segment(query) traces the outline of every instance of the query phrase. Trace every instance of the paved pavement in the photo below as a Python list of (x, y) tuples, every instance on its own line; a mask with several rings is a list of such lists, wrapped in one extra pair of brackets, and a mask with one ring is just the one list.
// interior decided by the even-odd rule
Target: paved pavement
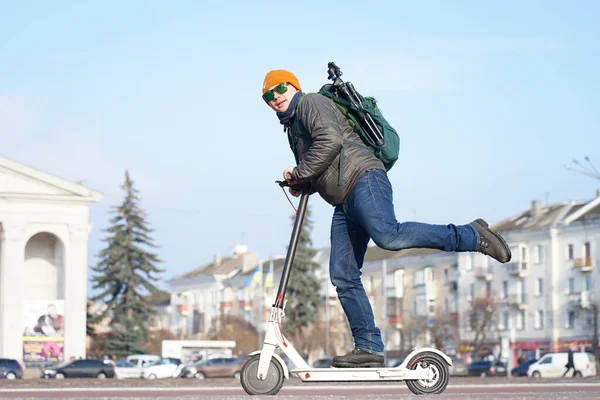
[[(0, 381), (0, 399), (93, 399), (97, 400), (138, 399), (155, 400), (170, 399), (235, 400), (249, 398), (237, 382), (232, 379), (199, 381), (190, 379), (149, 380), (115, 380), (68, 379), (59, 381), (47, 380)], [(596, 379), (559, 380), (547, 381), (532, 381), (528, 379), (495, 379), (463, 378), (453, 379), (443, 395), (427, 396), (419, 396), (418, 399), (462, 399), (483, 399), (487, 400), (524, 399), (600, 399), (600, 380)], [(302, 384), (299, 380), (293, 379), (285, 383), (278, 396), (254, 396), (253, 399), (318, 400), (328, 399), (369, 400), (381, 399), (385, 400), (414, 399), (415, 395), (411, 394), (403, 383), (388, 383)]]

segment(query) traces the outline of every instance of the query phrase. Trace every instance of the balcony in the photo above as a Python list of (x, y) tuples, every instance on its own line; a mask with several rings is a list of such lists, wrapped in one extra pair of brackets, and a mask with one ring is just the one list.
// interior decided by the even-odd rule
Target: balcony
[(576, 258), (572, 260), (573, 268), (577, 268), (581, 269), (581, 272), (591, 272), (593, 267), (592, 262), (592, 258), (590, 257), (585, 257), (581, 258)]
[(227, 302), (220, 302), (220, 309), (224, 310), (231, 309), (233, 305), (233, 303), (229, 301)]
[(389, 315), (388, 318), (388, 324), (391, 325), (395, 326), (397, 329), (401, 329), (403, 325), (402, 323), (403, 321), (402, 315)]
[(584, 291), (580, 293), (568, 293), (568, 305), (571, 307), (583, 308), (587, 308), (590, 306), (591, 298), (591, 291)]
[(180, 304), (178, 305), (177, 306), (177, 310), (180, 314), (184, 315), (188, 315), (189, 313), (189, 305), (187, 304)]
[(516, 306), (520, 309), (524, 309), (527, 305), (527, 295), (525, 294), (509, 294), (508, 299), (509, 304), (515, 306)]
[(474, 269), (474, 276), (478, 279), (482, 279), (486, 281), (490, 281), (493, 279), (493, 275), (490, 268), (486, 267), (479, 266)]
[(244, 300), (242, 300), (238, 302), (239, 307), (245, 310), (250, 310), (252, 307), (252, 301)]
[(512, 262), (514, 263), (510, 263), (506, 264), (507, 272), (511, 275), (517, 276), (521, 278), (526, 277), (528, 273), (527, 264), (526, 262)]

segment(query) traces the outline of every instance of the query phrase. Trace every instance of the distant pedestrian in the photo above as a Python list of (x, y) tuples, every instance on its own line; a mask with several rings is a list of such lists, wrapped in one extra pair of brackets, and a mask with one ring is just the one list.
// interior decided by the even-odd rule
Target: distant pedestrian
[(563, 375), (564, 378), (568, 372), (571, 369), (573, 369), (573, 376), (574, 378), (577, 374), (577, 370), (575, 369), (573, 353), (571, 346), (568, 351), (568, 361), (566, 365), (565, 364), (566, 370)]

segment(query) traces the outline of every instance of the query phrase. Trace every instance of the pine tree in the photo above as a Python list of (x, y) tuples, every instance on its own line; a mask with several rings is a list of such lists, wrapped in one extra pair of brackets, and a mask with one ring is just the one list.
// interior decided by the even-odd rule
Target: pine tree
[(312, 260), (317, 251), (312, 248), (310, 232), (313, 226), (310, 218), (311, 214), (310, 208), (307, 208), (303, 225), (299, 236), (299, 240), (286, 293), (287, 304), (285, 310), (285, 319), (284, 332), (287, 336), (295, 338), (294, 344), (302, 351), (308, 351), (310, 346), (299, 344), (307, 341), (301, 340), (306, 332), (315, 324), (318, 311), (323, 303), (320, 293), (320, 284), (316, 278), (314, 272), (320, 265)]
[(92, 269), (96, 274), (92, 277), (93, 287), (102, 291), (91, 300), (104, 302), (107, 306), (104, 312), (95, 317), (98, 321), (108, 315), (111, 320), (110, 324), (114, 340), (109, 345), (108, 353), (120, 356), (142, 352), (141, 347), (147, 336), (147, 322), (154, 311), (152, 307), (151, 296), (160, 290), (153, 285), (159, 279), (158, 274), (164, 271), (155, 266), (162, 261), (156, 255), (145, 248), (157, 248), (150, 236), (153, 231), (145, 220), (145, 214), (138, 205), (139, 199), (133, 182), (126, 170), (124, 184), (120, 187), (126, 192), (122, 205), (112, 207), (114, 216), (110, 219), (111, 226), (104, 231), (109, 233), (104, 240), (108, 246), (99, 253), (100, 262)]

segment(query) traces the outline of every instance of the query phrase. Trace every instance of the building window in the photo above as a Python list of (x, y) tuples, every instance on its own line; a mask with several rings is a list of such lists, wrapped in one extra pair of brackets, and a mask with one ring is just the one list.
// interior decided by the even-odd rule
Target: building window
[(473, 283), (471, 283), (470, 288), (470, 293), (471, 299), (474, 299), (475, 297), (475, 284)]
[(413, 286), (417, 286), (422, 285), (425, 283), (425, 271), (423, 270), (417, 270), (419, 271), (414, 271), (413, 276)]
[(543, 296), (543, 278), (538, 278), (536, 281), (535, 291), (535, 295), (538, 296)]
[(522, 330), (526, 329), (525, 328), (525, 314), (524, 310), (521, 310), (517, 315), (517, 329)]
[(504, 299), (508, 298), (508, 281), (504, 280), (506, 281), (503, 281), (502, 292), (503, 297)]
[(444, 301), (444, 303), (445, 313), (448, 314), (449, 312), (449, 301), (447, 297)]
[(449, 281), (449, 273), (448, 269), (444, 269), (444, 283), (448, 283)]
[(535, 328), (538, 329), (543, 329), (544, 325), (544, 311), (542, 310), (537, 310), (535, 316)]
[(574, 328), (575, 322), (575, 312), (573, 311), (568, 311), (567, 318), (567, 322), (566, 326), (569, 330), (570, 329)]
[(591, 278), (589, 275), (585, 277), (584, 284), (585, 291), (590, 291), (592, 290), (591, 286)]
[(538, 264), (543, 263), (543, 246), (541, 245), (536, 245), (535, 248), (534, 259), (534, 263)]
[(505, 329), (510, 329), (510, 313), (508, 310), (504, 310), (506, 311), (503, 311), (503, 324)]
[(590, 242), (586, 242), (584, 245), (584, 253), (586, 258), (591, 258), (591, 246)]
[(526, 296), (527, 298), (525, 287), (525, 280), (523, 279), (522, 278), (519, 282), (519, 292), (521, 301), (524, 305), (526, 302)]
[(574, 256), (574, 248), (573, 244), (568, 244), (567, 253), (567, 260), (573, 260)]
[(568, 294), (573, 294), (575, 292), (574, 283), (574, 278), (570, 277), (572, 278), (568, 278)]

